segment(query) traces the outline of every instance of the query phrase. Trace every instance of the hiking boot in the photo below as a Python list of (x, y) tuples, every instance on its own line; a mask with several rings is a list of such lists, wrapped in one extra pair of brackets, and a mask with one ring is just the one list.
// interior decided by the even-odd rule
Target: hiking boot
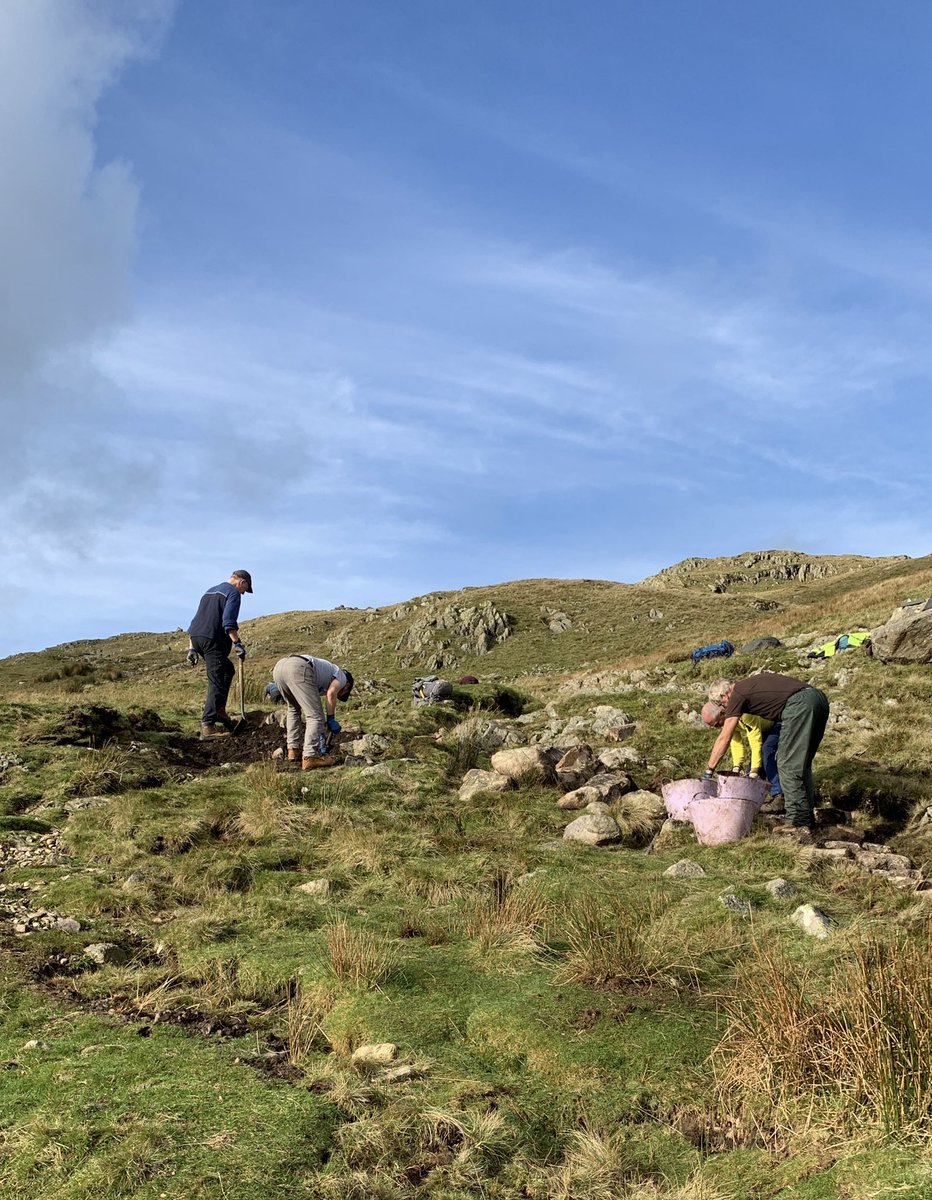
[(781, 815), (785, 813), (785, 803), (783, 793), (778, 793), (768, 797), (761, 809), (761, 812), (768, 815)]
[(302, 757), (302, 770), (308, 770), (318, 768), (330, 767), (335, 765), (335, 759), (328, 755), (319, 755), (311, 757)]
[(209, 740), (217, 738), (224, 738), (230, 735), (226, 730), (219, 729), (213, 724), (205, 724), (201, 725), (200, 740)]
[(287, 751), (287, 758), (289, 762), (299, 762), (302, 758), (302, 752), (300, 748), (295, 748), (289, 747)]

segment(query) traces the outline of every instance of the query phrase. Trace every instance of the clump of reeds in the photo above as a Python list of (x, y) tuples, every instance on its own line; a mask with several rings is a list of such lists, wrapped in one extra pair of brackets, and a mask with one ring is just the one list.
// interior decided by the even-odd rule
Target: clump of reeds
[(822, 1107), (825, 1117), (847, 1130), (878, 1123), (887, 1134), (932, 1131), (932, 957), (928, 925), (919, 938), (901, 935), (883, 943), (875, 938), (860, 944), (819, 983), (810, 968), (792, 961), (771, 946), (758, 946), (740, 974), (727, 1006), (730, 1025), (712, 1057), (720, 1102), (727, 1107), (745, 1107), (777, 1123), (802, 1108)]
[(390, 943), (364, 929), (352, 929), (344, 919), (338, 919), (327, 927), (325, 937), (330, 971), (334, 977), (356, 988), (375, 988), (389, 977), (397, 961), (397, 950)]

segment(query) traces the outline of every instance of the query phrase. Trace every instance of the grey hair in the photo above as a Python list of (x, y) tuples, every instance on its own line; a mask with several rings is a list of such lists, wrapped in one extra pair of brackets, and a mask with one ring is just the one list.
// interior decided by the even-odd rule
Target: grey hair
[(712, 702), (718, 704), (722, 704), (726, 695), (734, 686), (734, 680), (726, 678), (722, 678), (715, 681), (709, 686), (708, 693), (708, 699)]

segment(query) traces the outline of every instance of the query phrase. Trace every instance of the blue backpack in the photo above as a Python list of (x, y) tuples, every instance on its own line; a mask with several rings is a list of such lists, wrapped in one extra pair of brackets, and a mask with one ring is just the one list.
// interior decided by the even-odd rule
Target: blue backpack
[(702, 660), (707, 658), (724, 657), (729, 657), (734, 653), (735, 649), (733, 644), (726, 640), (721, 641), (721, 642), (707, 645), (693, 650), (691, 657), (693, 662), (697, 664)]

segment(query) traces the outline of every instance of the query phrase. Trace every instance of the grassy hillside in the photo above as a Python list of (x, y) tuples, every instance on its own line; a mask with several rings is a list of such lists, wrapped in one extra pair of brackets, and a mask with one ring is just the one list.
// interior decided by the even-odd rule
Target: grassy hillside
[[(915, 1200), (932, 1195), (932, 959), (926, 894), (808, 848), (783, 845), (761, 820), (743, 842), (703, 848), (682, 828), (654, 838), (643, 800), (612, 801), (623, 840), (604, 849), (565, 842), (558, 787), (525, 774), (512, 790), (458, 798), (465, 771), (487, 766), (494, 739), (578, 738), (599, 750), (619, 749), (592, 729), (598, 705), (621, 709), (637, 728), (623, 744), (632, 781), (642, 790), (701, 771), (711, 739), (693, 715), (722, 662), (692, 666), (687, 653), (704, 642), (775, 634), (784, 647), (728, 661), (730, 674), (768, 667), (810, 678), (829, 693), (834, 717), (816, 764), (821, 798), (844, 824), (932, 869), (932, 840), (921, 818), (932, 803), (932, 689), (927, 668), (885, 666), (857, 650), (814, 664), (804, 649), (848, 629), (880, 624), (903, 599), (932, 594), (932, 559), (839, 559), (769, 552), (688, 562), (636, 586), (599, 581), (530, 580), (432, 595), (373, 610), (299, 611), (245, 621), (247, 706), (256, 717), (244, 736), (205, 748), (196, 738), (205, 678), (184, 664), (184, 633), (138, 633), (69, 644), (0, 661), (0, 1176), (5, 1198), (495, 1197), (857, 1200), (886, 1195)], [(277, 726), (260, 725), (262, 689), (278, 656), (295, 651), (319, 653), (353, 669), (360, 686), (344, 714), (340, 749), (358, 764), (305, 774), (269, 757), (282, 738)], [(433, 670), (451, 679), (474, 673), (481, 685), (457, 688), (454, 705), (411, 708), (410, 679)], [(824, 908), (834, 924), (826, 940), (810, 939), (789, 917), (804, 902)], [(687, 856), (706, 874), (672, 879), (664, 871)], [(797, 889), (789, 902), (766, 887), (779, 877)]]

